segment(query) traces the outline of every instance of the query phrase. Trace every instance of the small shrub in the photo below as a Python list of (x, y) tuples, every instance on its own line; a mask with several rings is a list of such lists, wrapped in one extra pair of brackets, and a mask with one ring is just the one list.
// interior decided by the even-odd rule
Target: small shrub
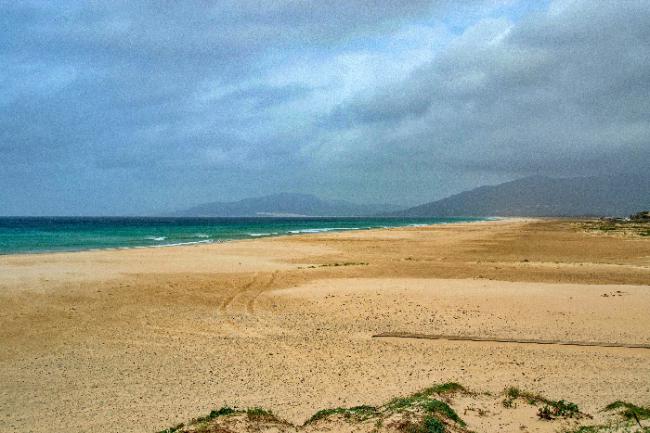
[(455, 382), (451, 382), (447, 383), (441, 384), (430, 387), (406, 397), (399, 397), (392, 400), (386, 405), (389, 409), (398, 410), (422, 404), (429, 400), (428, 397), (435, 395), (446, 395), (461, 392), (468, 393), (467, 389)]
[(247, 408), (246, 413), (249, 419), (255, 419), (259, 420), (262, 419), (275, 418), (272, 412), (259, 407), (256, 407), (252, 408)]
[(502, 401), (503, 408), (512, 408), (516, 407), (515, 402), (516, 399), (521, 395), (521, 391), (518, 388), (514, 387), (509, 387), (505, 390), (505, 394), (506, 398)]
[(424, 431), (427, 433), (444, 433), (446, 430), (444, 424), (440, 421), (434, 417), (428, 416), (423, 419)]
[(217, 410), (212, 410), (208, 416), (211, 419), (218, 417), (232, 414), (236, 412), (236, 410), (232, 408), (225, 406)]
[(556, 401), (548, 399), (538, 394), (522, 391), (515, 387), (510, 387), (505, 390), (506, 397), (502, 402), (504, 407), (509, 408), (515, 407), (515, 400), (520, 398), (525, 399), (528, 404), (533, 405), (543, 404), (544, 406), (539, 409), (538, 416), (543, 419), (551, 419), (554, 417), (570, 418), (576, 416), (581, 416), (579, 408), (577, 404), (563, 400)]
[[(225, 406), (216, 410), (212, 410), (208, 415), (196, 418), (192, 420), (192, 424), (203, 423), (211, 420), (218, 417), (232, 414), (237, 413), (238, 410)], [(176, 426), (168, 428), (157, 433), (175, 433), (181, 430), (185, 426), (182, 422)]]
[(580, 413), (579, 408), (577, 404), (571, 402), (567, 402), (563, 400), (559, 400), (553, 404), (554, 408), (554, 413), (556, 416), (567, 417), (572, 417)]
[(355, 417), (359, 420), (365, 420), (377, 414), (377, 407), (363, 405), (350, 408), (336, 408), (324, 409), (317, 412), (304, 423), (308, 424), (316, 421), (339, 413), (347, 418)]
[(427, 416), (420, 422), (416, 424), (414, 423), (408, 422), (404, 425), (398, 427), (398, 429), (407, 433), (445, 433), (446, 431), (445, 425), (439, 420), (432, 416)]
[(418, 401), (418, 397), (411, 396), (409, 397), (399, 397), (392, 400), (387, 404), (387, 407), (392, 410), (399, 410), (411, 407)]
[(423, 404), (423, 408), (428, 412), (438, 414), (457, 423), (463, 427), (465, 423), (458, 415), (447, 403), (437, 400), (429, 400)]
[(540, 419), (550, 420), (556, 418), (556, 417), (571, 418), (580, 414), (578, 406), (574, 403), (562, 400), (556, 401), (548, 400), (544, 406), (540, 407), (537, 414)]
[(215, 418), (232, 414), (237, 412), (236, 410), (225, 406), (217, 410), (212, 410), (208, 415), (197, 418), (192, 421), (197, 423), (209, 421)]
[(650, 419), (650, 408), (646, 407), (637, 406), (633, 404), (627, 402), (621, 401), (617, 401), (612, 403), (605, 407), (605, 410), (608, 411), (619, 410), (620, 415), (627, 419), (636, 419), (641, 420), (646, 419)]
[(518, 388), (514, 387), (510, 387), (506, 389), (505, 393), (508, 398), (513, 399), (513, 400), (517, 398), (521, 395), (521, 391)]
[(547, 420), (551, 420), (553, 419), (552, 412), (551, 408), (547, 405), (543, 405), (545, 406), (539, 408), (538, 411), (537, 416), (541, 419)]
[(429, 395), (434, 394), (448, 394), (458, 392), (467, 392), (466, 388), (459, 384), (455, 382), (449, 382), (443, 384), (437, 385), (426, 389)]

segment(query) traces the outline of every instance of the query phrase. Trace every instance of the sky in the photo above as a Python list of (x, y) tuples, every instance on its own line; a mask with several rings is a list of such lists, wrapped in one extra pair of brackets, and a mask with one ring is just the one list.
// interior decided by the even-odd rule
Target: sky
[(494, 184), (531, 175), (566, 177), (649, 171), (650, 162), (650, 0), (541, 0), (382, 0), (308, 1), (304, 0), (70, 1), (0, 0), (0, 215), (149, 215), (213, 201), (227, 201), (281, 192), (312, 193), (324, 198), (366, 203), (420, 204), (485, 184)]

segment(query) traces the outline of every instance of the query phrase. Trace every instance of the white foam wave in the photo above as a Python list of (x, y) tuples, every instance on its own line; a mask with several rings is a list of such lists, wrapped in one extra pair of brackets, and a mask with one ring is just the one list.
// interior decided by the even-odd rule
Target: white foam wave
[(147, 236), (146, 239), (156, 241), (162, 241), (166, 240), (166, 237), (164, 236)]
[(254, 237), (260, 237), (277, 235), (279, 233), (275, 232), (265, 233), (267, 232), (263, 233), (248, 233), (249, 236)]
[(308, 233), (317, 233), (333, 231), (354, 230), (359, 230), (363, 228), (357, 227), (335, 227), (333, 228), (312, 228), (297, 230), (291, 230), (287, 232), (293, 234)]
[(188, 245), (198, 244), (211, 243), (218, 243), (221, 241), (205, 240), (200, 240), (202, 241), (197, 241), (183, 242), (173, 243), (163, 244), (152, 246), (156, 248), (165, 247), (179, 246)]

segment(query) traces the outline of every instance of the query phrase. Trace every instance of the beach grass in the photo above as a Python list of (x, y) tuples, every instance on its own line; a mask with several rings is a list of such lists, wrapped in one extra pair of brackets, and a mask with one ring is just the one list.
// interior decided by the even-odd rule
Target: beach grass
[(552, 400), (535, 393), (523, 391), (516, 387), (509, 387), (504, 391), (505, 397), (502, 403), (504, 407), (511, 408), (515, 406), (517, 400), (525, 400), (529, 405), (540, 406), (537, 414), (539, 418), (549, 420), (556, 418), (568, 418), (579, 417), (583, 415), (580, 410), (577, 404), (563, 400)]
[[(244, 409), (227, 406), (212, 410), (209, 414), (158, 432), (159, 433), (222, 432), (231, 431), (230, 427), (238, 425), (257, 431), (261, 428), (282, 431), (296, 431), (309, 427), (310, 431), (329, 431), (340, 423), (349, 424), (364, 423), (364, 428), (377, 433), (384, 430), (408, 433), (443, 433), (447, 432), (470, 433), (467, 424), (451, 405), (454, 396), (458, 394), (468, 397), (489, 397), (497, 399), (499, 395), (471, 392), (455, 381), (431, 386), (409, 395), (394, 398), (380, 406), (362, 405), (350, 407), (327, 408), (317, 411), (301, 426), (292, 424), (279, 418), (270, 410), (260, 407), (252, 407)], [(619, 400), (606, 406), (602, 412), (611, 414), (605, 423), (590, 425), (575, 425), (559, 430), (563, 433), (650, 433), (650, 427), (642, 425), (642, 421), (650, 419), (650, 408)], [(574, 419), (573, 424), (581, 419), (591, 419), (591, 415), (581, 412), (577, 404), (563, 399), (553, 400), (536, 393), (522, 390), (516, 387), (508, 387), (503, 392), (503, 407), (508, 408), (515, 407), (518, 400), (537, 407), (537, 418), (543, 421)], [(236, 417), (231, 422), (229, 417)]]
[[(466, 423), (448, 403), (434, 397), (450, 396), (456, 393), (470, 393), (461, 384), (450, 382), (432, 386), (407, 396), (394, 398), (382, 406), (361, 405), (347, 408), (343, 407), (321, 409), (314, 414), (302, 425), (304, 426), (333, 419), (333, 417), (342, 417), (347, 422), (363, 422), (371, 420), (381, 427), (385, 418), (398, 414), (408, 414), (408, 419), (402, 427), (402, 431), (417, 433), (439, 433), (447, 431), (446, 424), (457, 426), (456, 430), (465, 428)], [(188, 431), (210, 431), (209, 426), (212, 421), (229, 416), (243, 415), (251, 422), (262, 422), (288, 425), (288, 423), (278, 418), (269, 410), (259, 407), (241, 409), (225, 406), (219, 409), (212, 410), (208, 415), (196, 418), (185, 424), (179, 424), (157, 433), (178, 433)]]

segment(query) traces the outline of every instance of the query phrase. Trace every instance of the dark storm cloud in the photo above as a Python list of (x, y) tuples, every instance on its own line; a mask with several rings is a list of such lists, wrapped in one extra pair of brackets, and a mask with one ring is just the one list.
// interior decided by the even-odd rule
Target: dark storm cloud
[(358, 200), (415, 203), (468, 187), (530, 173), (563, 174), (640, 170), (649, 158), (650, 3), (643, 1), (609, 2), (576, 1), (532, 2), (514, 0), (438, 1), (363, 0), (340, 2), (292, 1), (119, 1), (17, 2), (0, 0), (0, 182), (0, 213), (128, 213), (177, 208), (196, 203), (290, 190)]
[[(329, 6), (304, 1), (156, 2), (0, 2), (3, 28), (0, 55), (5, 65), (0, 101), (2, 142), (11, 142), (10, 151), (16, 158), (68, 158), (69, 154), (60, 148), (66, 146), (76, 148), (83, 154), (116, 152), (116, 159), (125, 159), (130, 152), (124, 148), (156, 146), (170, 135), (152, 137), (154, 131), (178, 130), (200, 118), (211, 117), (207, 124), (218, 125), (219, 116), (225, 117), (221, 106), (194, 107), (191, 98), (205, 79), (228, 84), (258, 73), (261, 59), (268, 51), (344, 38), (393, 26), (405, 18), (427, 12), (431, 5), (424, 1), (404, 2), (374, 0), (342, 2)], [(259, 109), (287, 99), (301, 90), (296, 86), (274, 88), (259, 86), (233, 91), (230, 98), (241, 97), (234, 105), (253, 100)], [(176, 131), (177, 140), (195, 140), (201, 131), (182, 138)]]
[(401, 82), (338, 107), (335, 119), (346, 118), (350, 128), (384, 130), (386, 138), (372, 144), (381, 163), (397, 158), (416, 158), (430, 161), (432, 166), (523, 174), (539, 172), (550, 174), (595, 174), (605, 170), (615, 171), (638, 170), (650, 160), (650, 14), (650, 3), (641, 1), (617, 2), (554, 2), (548, 12), (534, 14), (515, 24), (505, 20), (484, 20), (468, 30), (429, 64), (415, 71)]

